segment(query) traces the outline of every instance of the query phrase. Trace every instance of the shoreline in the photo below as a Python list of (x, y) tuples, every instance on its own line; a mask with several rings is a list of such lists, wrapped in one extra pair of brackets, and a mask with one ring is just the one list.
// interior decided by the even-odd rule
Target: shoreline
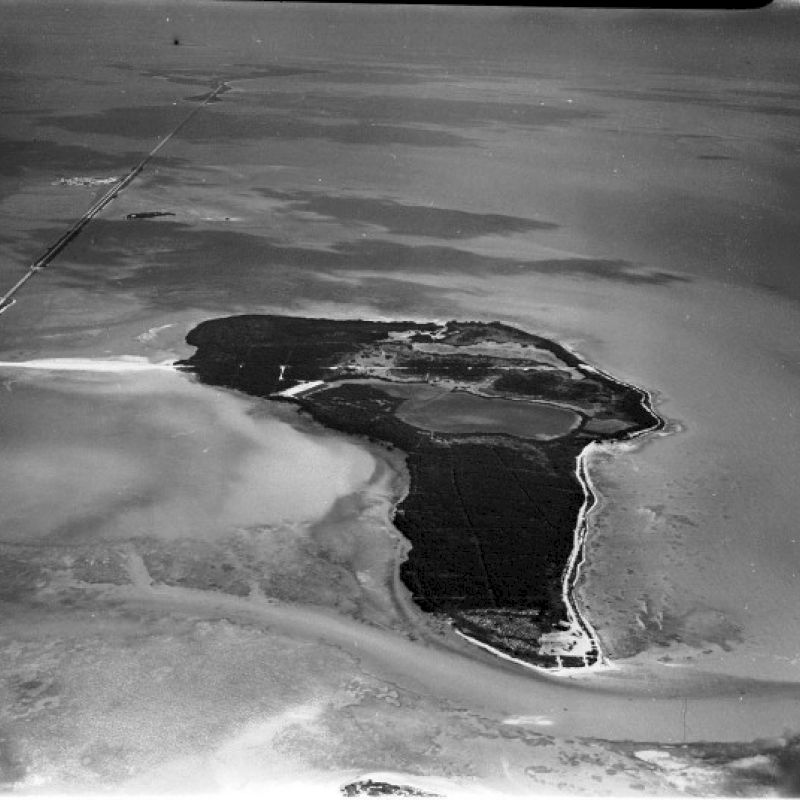
[(639, 393), (641, 403), (656, 421), (652, 427), (620, 438), (589, 442), (576, 459), (576, 476), (585, 495), (584, 503), (579, 512), (574, 534), (574, 546), (564, 576), (562, 596), (572, 624), (578, 627), (596, 651), (595, 663), (579, 669), (589, 670), (614, 666), (609, 658), (604, 655), (599, 634), (580, 607), (575, 591), (581, 576), (581, 570), (586, 563), (586, 542), (590, 533), (590, 520), (592, 511), (598, 506), (599, 493), (591, 477), (589, 469), (589, 458), (594, 451), (604, 447), (609, 449), (623, 442), (634, 441), (663, 431), (667, 424), (665, 419), (655, 411), (652, 394), (642, 387), (614, 378), (603, 370), (582, 361), (580, 366), (587, 371), (598, 374), (630, 388)]
[[(441, 612), (455, 629), (517, 659), (549, 670), (584, 669), (605, 663), (596, 629), (575, 601), (574, 586), (584, 555), (588, 514), (596, 503), (585, 456), (594, 444), (628, 440), (663, 427), (663, 420), (653, 411), (649, 393), (594, 367), (558, 342), (501, 322), (450, 322), (443, 328), (434, 323), (380, 322), (251, 314), (204, 321), (186, 336), (197, 352), (178, 366), (196, 373), (202, 382), (243, 390), (248, 394), (296, 403), (326, 427), (400, 447), (416, 482), (414, 491), (398, 501), (392, 523), (412, 545), (400, 569), (401, 579), (424, 612)], [(455, 390), (487, 382), (512, 400), (547, 399), (580, 404), (583, 423), (574, 431), (538, 444), (514, 434), (452, 434), (426, 431), (405, 422), (395, 414), (398, 402), (352, 380), (388, 368), (409, 370), (425, 383), (438, 374)], [(546, 367), (546, 380), (501, 352), (475, 368), (470, 360), (485, 357), (458, 353), (459, 345), (488, 340), (525, 344), (555, 357), (562, 371)], [(432, 356), (412, 343), (449, 338), (454, 351)], [(475, 481), (480, 473), (493, 476), (489, 484)], [(467, 551), (458, 545), (459, 536), (470, 542)], [(596, 417), (601, 421), (599, 428), (588, 427)], [(474, 585), (458, 575), (477, 577)]]
[[(644, 407), (657, 421), (650, 428), (623, 437), (589, 442), (575, 459), (575, 475), (584, 496), (573, 533), (573, 546), (563, 574), (561, 594), (570, 627), (545, 634), (541, 642), (544, 652), (556, 659), (556, 664), (552, 666), (531, 663), (508, 654), (464, 632), (450, 619), (449, 624), (459, 637), (498, 657), (546, 674), (597, 672), (614, 666), (604, 653), (599, 635), (593, 624), (581, 608), (575, 593), (586, 558), (586, 542), (590, 532), (589, 517), (598, 504), (598, 492), (589, 473), (589, 457), (599, 448), (637, 439), (664, 429), (666, 421), (654, 411), (652, 395), (648, 391), (628, 382), (617, 380), (603, 370), (587, 363), (579, 356), (565, 347), (579, 362), (579, 368), (630, 388), (638, 393)], [(191, 373), (167, 362), (154, 363), (137, 356), (120, 356), (103, 359), (44, 359), (25, 362), (1, 362), (0, 367), (46, 370), (68, 370), (92, 372), (137, 372), (151, 370), (165, 370), (182, 373), (188, 377)], [(397, 579), (407, 589), (399, 576), (401, 563), (408, 558), (411, 543), (394, 523), (397, 511), (408, 492), (407, 488), (392, 505), (388, 520), (404, 544), (397, 552), (393, 569)], [(273, 394), (273, 399), (286, 402), (308, 395), (329, 385), (325, 380), (311, 380)], [(561, 656), (583, 657), (584, 665), (563, 666)], [(407, 471), (407, 453), (402, 457)], [(392, 450), (383, 446), (387, 456)]]
[[(615, 674), (609, 674), (601, 675), (601, 668), (598, 664), (593, 669), (586, 671), (595, 677), (588, 683), (584, 683), (582, 678), (584, 671), (580, 668), (569, 668), (559, 672), (544, 668), (538, 669), (529, 664), (524, 664), (529, 675), (531, 675), (530, 669), (534, 669), (539, 676), (539, 680), (547, 681), (545, 685), (549, 687), (554, 687), (558, 685), (564, 687), (568, 686), (569, 682), (563, 679), (575, 679), (577, 689), (577, 684), (583, 684), (582, 688), (588, 690), (598, 690), (597, 702), (605, 708), (609, 708), (608, 702), (605, 698), (609, 691), (616, 693), (623, 691), (627, 688), (630, 692), (636, 692), (636, 684), (641, 682), (636, 677), (636, 672), (634, 668), (633, 679), (635, 680), (631, 681), (631, 674), (624, 666), (621, 672), (615, 672)], [(560, 690), (553, 688), (548, 690), (547, 700), (544, 708), (539, 709), (534, 705), (529, 706), (527, 700), (523, 703), (522, 701), (525, 697), (524, 690), (520, 684), (518, 694), (514, 696), (510, 695), (504, 698), (497, 697), (497, 706), (498, 710), (512, 710), (521, 713), (524, 711), (532, 715), (538, 714), (540, 710), (545, 711), (550, 708), (550, 691), (557, 693), (553, 695), (552, 706), (555, 707), (556, 703), (555, 697), (561, 698)], [(512, 666), (511, 661), (515, 661), (515, 659), (501, 656), (501, 660), (496, 662), (494, 669), (500, 670), (500, 673), (488, 672), (481, 672), (482, 667), (476, 667), (475, 678), (477, 681), (482, 674), (487, 676), (491, 675), (508, 674), (509, 687), (518, 685), (513, 682), (513, 673), (509, 674), (503, 670), (513, 670), (517, 665)], [(472, 644), (466, 645), (465, 641), (465, 646), (461, 653), (467, 657), (471, 663), (479, 664), (483, 663), (483, 667), (486, 667), (489, 659), (488, 651), (488, 647), (472, 648)], [(353, 636), (359, 631), (359, 642), (365, 626), (361, 623), (350, 624), (342, 621), (341, 637), (337, 637), (339, 642), (348, 641), (354, 641)], [(593, 488), (594, 485), (589, 474), (589, 468), (591, 464), (591, 458), (596, 449), (586, 447), (581, 455), (582, 460), (586, 462), (585, 466), (589, 480), (589, 487)], [(572, 710), (563, 721), (560, 714), (556, 715), (555, 727), (560, 728), (565, 727), (569, 727), (573, 714), (578, 714), (578, 709)], [(217, 605), (215, 601), (219, 600), (222, 607), (222, 613), (225, 609), (230, 608), (231, 612), (239, 608), (245, 609), (232, 599), (230, 605), (219, 598), (209, 598), (209, 602), (213, 605)], [(286, 631), (291, 628), (291, 621), (297, 618), (295, 614), (289, 612), (285, 617), (273, 610), (275, 620), (284, 619), (287, 623)], [(391, 647), (390, 641), (394, 641), (387, 638), (379, 637), (374, 639), (374, 643), (379, 650), (383, 650), (387, 647)], [(576, 719), (576, 724), (587, 725), (587, 730), (595, 730), (589, 720), (584, 720), (583, 716), (579, 714), (579, 720)], [(667, 696), (671, 693), (666, 686), (664, 692), (664, 711), (672, 709)], [(452, 661), (448, 660), (448, 663), (452, 664), (454, 668), (460, 663), (456, 654), (444, 656)], [(307, 610), (308, 613), (314, 613), (315, 618), (319, 619), (320, 623), (320, 627), (313, 629), (318, 632), (329, 623), (323, 622), (323, 616), (317, 616), (314, 612)], [(406, 541), (404, 536), (402, 540), (397, 539), (400, 543), (399, 547), (398, 558), (403, 556), (402, 552)], [(470, 656), (468, 650), (472, 650), (476, 655), (480, 650), (487, 654), (482, 657), (475, 658), (474, 655)], [(419, 657), (421, 651), (416, 650), (408, 652), (410, 657), (413, 653), (415, 659)], [(399, 449), (391, 451), (395, 459), (399, 460), (400, 454)], [(587, 507), (587, 512), (591, 512), (595, 506)], [(344, 616), (340, 612), (335, 618), (340, 619)], [(442, 651), (437, 646), (436, 653), (441, 655)], [(768, 687), (763, 687), (762, 691), (769, 693)], [(425, 625), (425, 631), (430, 631), (431, 627)], [(413, 675), (413, 667), (406, 674)], [(397, 656), (398, 651), (393, 650), (393, 657)], [(491, 661), (495, 661), (495, 654), (492, 654)], [(447, 647), (447, 643), (445, 639), (442, 646)], [(436, 680), (436, 675), (431, 675), (432, 680)], [(569, 695), (577, 700), (581, 697)], [(200, 595), (192, 594), (192, 596), (196, 596), (199, 601)], [(398, 497), (397, 503), (401, 501), (403, 497)], [(505, 668), (501, 665), (505, 661), (507, 665)], [(185, 375), (185, 378), (191, 379), (189, 375)], [(694, 725), (694, 709), (692, 720)], [(392, 511), (387, 506), (386, 511)], [(565, 702), (568, 697), (564, 694)], [(466, 639), (466, 637), (458, 636), (462, 639)], [(698, 692), (698, 687), (693, 690)], [(690, 689), (690, 697), (693, 695)], [(311, 635), (318, 635), (316, 632)], [(675, 705), (679, 701), (675, 700)], [(326, 617), (324, 619), (327, 620), (330, 618)], [(563, 703), (566, 707), (567, 702)], [(372, 655), (378, 655), (376, 652)], [(165, 596), (169, 595), (168, 591)], [(763, 724), (759, 721), (759, 725)], [(438, 655), (439, 658), (443, 656)]]
[[(604, 654), (599, 635), (590, 620), (583, 612), (575, 595), (575, 590), (580, 578), (581, 569), (586, 563), (586, 541), (590, 533), (589, 521), (591, 513), (598, 505), (599, 492), (591, 478), (589, 467), (589, 459), (593, 452), (603, 447), (609, 447), (656, 433), (664, 429), (667, 421), (655, 412), (651, 394), (645, 389), (624, 381), (616, 381), (641, 393), (644, 407), (659, 421), (651, 428), (641, 431), (623, 440), (591, 441), (576, 458), (575, 475), (584, 493), (584, 503), (579, 511), (574, 532), (574, 543), (564, 574), (562, 589), (562, 598), (571, 624), (569, 628), (554, 636), (588, 639), (588, 652), (597, 651), (593, 661), (588, 664), (588, 655), (584, 652), (585, 666), (564, 666), (556, 653), (557, 666), (538, 665), (510, 655), (464, 632), (450, 619), (447, 624), (458, 637), (496, 657), (542, 674), (551, 675), (593, 674), (618, 669), (609, 657)], [(391, 505), (386, 519), (401, 540), (396, 550), (393, 567), (394, 581), (399, 583), (405, 591), (409, 591), (400, 578), (400, 568), (412, 544), (394, 524), (396, 512), (408, 493), (409, 483), (405, 480), (405, 489)], [(313, 380), (276, 393), (275, 400), (290, 399), (310, 394), (329, 385), (325, 381)], [(397, 471), (397, 478), (402, 477), (395, 458), (386, 458), (397, 451), (378, 443), (387, 464)], [(417, 616), (411, 619), (407, 608), (393, 594), (393, 601), (407, 622), (419, 623)], [(616, 380), (602, 370), (582, 361), (580, 365), (582, 369), (600, 374), (611, 380)], [(364, 443), (370, 450), (377, 444), (366, 439)], [(402, 461), (407, 476), (407, 454), (403, 454)], [(435, 629), (425, 625), (428, 634)], [(418, 614), (426, 613), (415, 607)]]
[(664, 431), (668, 421), (655, 411), (652, 394), (647, 390), (628, 382), (616, 379), (601, 369), (581, 361), (580, 368), (603, 376), (639, 392), (645, 409), (658, 421), (652, 427), (622, 438), (593, 441), (587, 444), (576, 458), (575, 474), (584, 494), (584, 502), (579, 512), (574, 532), (574, 543), (564, 574), (562, 589), (562, 599), (569, 615), (570, 628), (552, 636), (568, 637), (573, 636), (577, 640), (588, 639), (589, 646), (588, 653), (594, 650), (596, 654), (592, 662), (588, 663), (588, 654), (584, 652), (584, 666), (564, 666), (559, 655), (554, 652), (558, 666), (537, 665), (514, 657), (458, 629), (455, 623), (451, 623), (454, 631), (461, 638), (501, 659), (517, 664), (542, 674), (559, 675), (593, 674), (617, 669), (616, 665), (604, 654), (599, 635), (589, 619), (581, 609), (575, 591), (581, 576), (581, 569), (586, 563), (586, 542), (590, 532), (589, 520), (592, 512), (599, 504), (599, 492), (591, 478), (588, 462), (593, 452), (601, 448), (609, 448)]

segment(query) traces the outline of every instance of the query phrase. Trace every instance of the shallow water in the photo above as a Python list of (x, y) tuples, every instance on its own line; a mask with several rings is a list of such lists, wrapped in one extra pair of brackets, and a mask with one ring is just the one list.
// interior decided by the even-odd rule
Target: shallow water
[[(2, 38), (3, 147), (0, 156), (0, 278), (6, 287), (103, 189), (60, 182), (60, 178), (123, 175), (207, 91), (223, 79), (232, 89), (182, 131), (136, 181), (0, 315), (1, 360), (67, 358), (103, 363), (127, 353), (157, 362), (191, 355), (183, 336), (209, 316), (262, 312), (391, 319), (498, 319), (563, 342), (614, 376), (647, 388), (670, 423), (669, 435), (594, 456), (589, 469), (601, 502), (593, 512), (578, 597), (621, 672), (554, 683), (515, 674), (509, 684), (478, 655), (455, 662), (350, 620), (333, 625), (295, 608), (274, 607), (270, 620), (300, 647), (298, 664), (314, 652), (331, 680), (329, 653), (309, 643), (331, 634), (338, 654), (348, 651), (412, 685), (423, 658), (431, 698), (450, 696), (474, 726), (485, 702), (508, 714), (548, 720), (559, 734), (725, 738), (775, 734), (794, 722), (799, 641), (796, 467), (800, 387), (797, 128), (797, 12), (787, 7), (734, 15), (710, 12), (690, 24), (679, 14), (539, 11), (291, 7), (283, 4), (162, 3), (5, 4)], [(34, 372), (3, 369), (0, 533), (6, 541), (53, 543), (140, 536), (212, 538), (242, 526), (320, 521), (339, 497), (367, 482), (374, 464), (366, 451), (341, 437), (299, 431), (264, 405), (210, 389), (168, 372)], [(108, 630), (85, 651), (106, 653), (73, 696), (89, 743), (97, 720), (106, 719), (109, 739), (122, 729), (106, 666), (121, 659), (152, 687), (148, 629), (136, 647), (117, 645)], [(227, 633), (221, 646), (232, 685), (246, 697), (239, 720), (259, 715), (265, 659), (249, 672), (234, 658)], [(6, 619), (15, 636), (41, 637), (45, 650), (74, 612), (69, 606), (51, 628), (46, 620)], [(224, 685), (191, 730), (228, 718), (229, 694)], [(315, 684), (296, 689), (296, 672), (288, 666), (268, 691), (316, 698)], [(143, 719), (138, 745), (158, 735), (151, 723), (173, 700), (160, 695)], [(53, 743), (59, 765), (70, 737), (44, 727), (31, 740)], [(346, 739), (352, 697), (328, 715)], [(794, 685), (753, 689), (736, 676), (793, 681)], [(398, 708), (373, 705), (383, 729), (394, 729)], [(176, 216), (128, 221), (128, 213), (171, 212)], [(679, 698), (686, 692), (706, 697), (688, 708)], [(221, 681), (212, 669), (190, 687)], [(432, 714), (429, 729), (447, 730), (445, 718)], [(650, 690), (675, 698), (650, 705)], [(633, 715), (625, 691), (641, 693)], [(70, 775), (81, 771), (82, 739)], [(109, 689), (95, 706), (94, 685)], [(14, 655), (13, 668), (35, 667)], [(213, 618), (217, 600), (202, 598)], [(462, 751), (457, 741), (441, 763)], [(158, 596), (145, 609), (159, 614)]]
[(85, 371), (94, 364), (88, 359), (78, 363), (80, 371), (1, 367), (4, 389), (0, 433), (5, 447), (0, 472), (4, 500), (0, 509), (0, 535), (5, 541), (66, 543), (135, 537), (221, 539), (237, 528), (284, 523), (310, 523), (325, 516), (338, 498), (364, 487), (375, 469), (374, 459), (363, 449), (334, 437), (304, 435), (281, 419), (269, 416), (268, 403), (260, 403), (258, 417), (252, 414), (253, 401), (202, 386), (180, 372), (148, 371), (111, 371), (120, 362), (96, 362), (97, 371)]

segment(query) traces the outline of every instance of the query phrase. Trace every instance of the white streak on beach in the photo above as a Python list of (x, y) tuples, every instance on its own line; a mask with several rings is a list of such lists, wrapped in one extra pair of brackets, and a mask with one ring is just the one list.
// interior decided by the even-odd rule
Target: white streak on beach
[(599, 661), (594, 664), (581, 667), (564, 667), (559, 665), (552, 667), (534, 664), (510, 655), (455, 628), (454, 632), (459, 636), (474, 645), (506, 661), (512, 662), (535, 672), (550, 676), (554, 675), (571, 676), (578, 674), (594, 673), (616, 669), (614, 665), (607, 660)]
[[(614, 668), (602, 651), (598, 634), (591, 623), (581, 612), (574, 599), (574, 588), (585, 560), (585, 545), (588, 529), (587, 517), (597, 504), (596, 493), (587, 469), (588, 456), (599, 447), (618, 447), (628, 442), (663, 429), (665, 421), (654, 411), (652, 397), (646, 390), (621, 380), (581, 360), (577, 354), (565, 347), (580, 361), (576, 368), (588, 374), (593, 374), (637, 392), (641, 403), (656, 420), (653, 426), (630, 435), (625, 440), (611, 441), (596, 440), (589, 443), (576, 458), (575, 474), (584, 495), (584, 501), (579, 511), (573, 535), (573, 545), (562, 579), (562, 601), (566, 610), (566, 628), (545, 633), (540, 640), (539, 655), (555, 658), (555, 666), (535, 665), (509, 655), (454, 628), (456, 633), (466, 640), (497, 656), (532, 669), (549, 673), (581, 674)], [(299, 384), (273, 395), (290, 398), (297, 397), (325, 385), (325, 381), (317, 380)], [(583, 658), (583, 666), (563, 666), (562, 658)], [(284, 376), (285, 365), (281, 365), (279, 380)]]
[[(554, 630), (543, 635), (540, 640), (539, 655), (555, 658), (555, 666), (535, 665), (507, 654), (456, 629), (459, 636), (503, 659), (549, 674), (584, 674), (616, 668), (602, 651), (598, 634), (592, 624), (581, 612), (574, 599), (574, 589), (585, 561), (585, 544), (588, 532), (588, 517), (597, 503), (597, 494), (588, 471), (588, 459), (594, 451), (600, 448), (618, 448), (631, 441), (664, 430), (664, 421), (654, 410), (652, 397), (646, 390), (616, 378), (608, 373), (582, 361), (577, 367), (587, 373), (596, 375), (637, 392), (640, 396), (640, 402), (656, 421), (653, 426), (630, 435), (626, 439), (615, 441), (596, 440), (589, 443), (577, 457), (575, 473), (584, 495), (584, 501), (579, 511), (573, 536), (573, 546), (562, 578), (562, 598), (567, 614), (568, 627), (562, 630)], [(584, 666), (564, 666), (562, 661), (564, 657), (583, 658)]]
[(284, 397), (296, 397), (321, 386), (325, 384), (325, 381), (320, 380), (316, 380), (299, 384), (283, 391), (274, 394), (275, 396)]
[[(656, 420), (653, 426), (635, 433), (620, 441), (593, 441), (586, 446), (576, 459), (576, 475), (584, 494), (584, 502), (579, 512), (574, 534), (573, 548), (563, 577), (562, 598), (567, 610), (569, 626), (567, 630), (549, 635), (549, 653), (556, 656), (584, 656), (585, 666), (576, 669), (581, 672), (613, 666), (602, 652), (599, 636), (589, 620), (582, 614), (574, 599), (574, 588), (585, 560), (585, 544), (588, 532), (588, 517), (597, 503), (597, 494), (587, 467), (589, 456), (600, 447), (608, 449), (662, 430), (665, 421), (655, 412), (651, 395), (646, 390), (620, 380), (598, 368), (581, 361), (579, 368), (588, 373), (600, 376), (639, 393), (641, 403)], [(594, 663), (588, 663), (593, 650), (596, 654)], [(564, 647), (559, 653), (559, 645)], [(572, 672), (576, 668), (568, 668)]]
[(137, 356), (120, 356), (115, 358), (103, 359), (79, 358), (58, 358), (42, 359), (20, 362), (0, 361), (0, 369), (15, 369), (49, 371), (87, 372), (100, 373), (126, 373), (150, 371), (165, 371), (174, 372), (178, 371), (172, 361), (156, 362), (150, 362), (146, 358)]

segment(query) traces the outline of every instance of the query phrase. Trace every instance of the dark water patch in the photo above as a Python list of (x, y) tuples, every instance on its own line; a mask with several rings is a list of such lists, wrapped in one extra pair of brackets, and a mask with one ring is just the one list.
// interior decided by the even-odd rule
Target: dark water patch
[[(257, 140), (275, 138), (292, 140), (314, 138), (345, 144), (366, 145), (400, 144), (424, 147), (454, 147), (473, 144), (469, 138), (448, 131), (398, 125), (380, 124), (368, 121), (346, 122), (319, 122), (260, 111), (256, 113), (242, 113), (233, 111), (223, 102), (213, 108), (209, 107), (181, 130), (181, 138), (188, 141), (203, 142), (249, 139)], [(38, 124), (45, 126), (52, 126), (82, 135), (93, 134), (109, 135), (138, 140), (151, 140), (173, 129), (186, 115), (188, 105), (175, 106), (171, 105), (132, 107), (116, 107), (92, 114), (60, 115), (43, 115), (38, 118)]]
[(771, 145), (783, 153), (793, 156), (800, 154), (800, 142), (797, 138), (789, 137), (773, 137), (770, 141)]
[(481, 276), (488, 274), (511, 275), (527, 272), (565, 275), (615, 281), (632, 284), (660, 285), (688, 281), (686, 277), (662, 271), (641, 271), (631, 262), (619, 259), (599, 259), (579, 258), (532, 260), (522, 260), (490, 256), (451, 247), (428, 245), (414, 246), (380, 240), (363, 240), (353, 243), (341, 243), (333, 249), (345, 258), (348, 270), (360, 269), (438, 273), (451, 272)]
[[(279, 291), (282, 282), (293, 287), (307, 280), (319, 281), (339, 274), (366, 271), (390, 278), (393, 272), (442, 274), (451, 273), (481, 276), (492, 274), (513, 275), (522, 272), (564, 275), (630, 284), (664, 285), (688, 279), (671, 273), (638, 271), (630, 262), (622, 260), (587, 259), (560, 259), (524, 261), (487, 256), (464, 250), (442, 246), (412, 246), (378, 240), (363, 240), (335, 245), (328, 249), (288, 246), (265, 237), (233, 230), (208, 230), (180, 222), (142, 219), (132, 226), (125, 220), (94, 220), (83, 235), (73, 243), (66, 255), (74, 278), (103, 283), (104, 278), (120, 288), (150, 288), (156, 281), (162, 290), (191, 291), (226, 286), (229, 293), (240, 287), (245, 294), (252, 285), (269, 286), (275, 281), (275, 291)], [(44, 241), (53, 237), (53, 229), (32, 233)], [(103, 267), (102, 273), (92, 267)]]
[(325, 71), (311, 68), (274, 65), (262, 65), (240, 64), (227, 65), (223, 70), (205, 67), (180, 67), (142, 70), (132, 64), (113, 64), (117, 69), (135, 72), (144, 77), (154, 78), (181, 85), (202, 86), (213, 88), (221, 83), (239, 80), (276, 77), (277, 78), (304, 75), (317, 75)]
[(279, 267), (320, 271), (423, 272), (437, 274), (448, 272), (478, 275), (494, 274), (512, 275), (527, 271), (544, 274), (559, 274), (636, 284), (662, 285), (690, 280), (682, 275), (660, 271), (643, 271), (627, 260), (577, 258), (534, 260), (528, 261), (490, 256), (447, 246), (415, 246), (382, 240), (363, 240), (336, 244), (327, 249), (288, 246), (265, 237), (233, 231), (214, 231), (176, 222), (149, 223), (145, 220), (134, 228), (118, 221), (98, 220), (93, 223), (90, 237), (76, 246), (84, 248), (76, 260), (88, 263), (128, 263), (131, 255), (143, 257), (146, 263), (149, 253), (157, 253), (157, 263), (167, 265), (184, 263), (191, 254), (195, 265), (212, 262), (220, 272), (248, 267), (265, 269)]
[(779, 100), (787, 100), (800, 102), (800, 93), (797, 89), (791, 90), (750, 89), (744, 86), (740, 86), (732, 90), (728, 90), (728, 93), (738, 96), (759, 98), (760, 99), (767, 98)]
[(787, 117), (800, 117), (800, 108), (795, 108), (788, 106), (773, 104), (757, 103), (753, 104), (745, 103), (722, 103), (718, 106), (727, 110), (749, 113)]
[[(735, 90), (728, 93), (705, 91), (658, 89), (629, 89), (585, 87), (575, 87), (576, 91), (616, 99), (713, 107), (721, 110), (778, 116), (795, 117), (800, 115), (800, 108), (783, 104), (764, 102), (749, 102), (745, 99), (735, 99), (739, 92)], [(789, 95), (794, 103), (800, 101), (800, 97)]]
[(22, 73), (15, 70), (0, 68), (0, 86), (5, 87), (12, 86), (21, 86), (29, 81), (30, 77), (22, 74)]
[(734, 160), (732, 156), (716, 155), (698, 155), (697, 160), (716, 161), (723, 161)]
[(159, 105), (116, 107), (93, 113), (58, 115), (40, 115), (37, 120), (39, 125), (54, 127), (82, 135), (90, 134), (111, 135), (134, 139), (151, 139), (159, 135), (164, 135), (176, 126), (187, 114), (186, 107), (169, 104)]
[[(194, 103), (202, 102), (206, 101), (207, 93), (200, 94), (181, 97), (182, 101)], [(216, 104), (222, 102), (218, 95), (207, 101), (207, 104)], [(219, 94), (223, 94), (221, 90)]]
[(0, 137), (0, 174), (9, 177), (16, 177), (29, 172), (48, 173), (54, 176), (67, 175), (95, 174), (102, 171), (124, 172), (133, 167), (141, 158), (141, 152), (130, 151), (114, 154), (107, 153), (82, 145), (61, 144), (47, 139), (18, 140)]
[(434, 75), (428, 75), (401, 69), (372, 68), (368, 69), (357, 65), (343, 67), (338, 63), (335, 68), (315, 77), (315, 83), (322, 82), (332, 84), (352, 84), (357, 86), (370, 85), (418, 85), (439, 79)]
[(225, 84), (216, 83), (212, 88), (215, 90), (214, 96), (209, 99), (209, 93), (205, 92), (200, 94), (183, 97), (182, 100), (189, 102), (196, 103), (213, 104), (220, 103), (222, 95), (232, 90), (231, 87)]
[(719, 102), (719, 95), (704, 91), (688, 90), (672, 90), (668, 88), (646, 88), (636, 89), (570, 86), (573, 91), (615, 99), (656, 102), (685, 103), (696, 103), (711, 104)]
[[(55, 285), (94, 291), (128, 292), (149, 306), (176, 311), (192, 307), (251, 306), (255, 303), (300, 308), (305, 302), (360, 304), (389, 315), (414, 307), (435, 318), (451, 313), (450, 289), (431, 287), (411, 279), (393, 280), (390, 276), (340, 280), (327, 264), (324, 251), (277, 246), (258, 236), (230, 231), (199, 231), (183, 223), (142, 219), (133, 224), (124, 220), (95, 220), (48, 271), (48, 279)], [(41, 229), (33, 235), (43, 243), (56, 239), (60, 229)], [(334, 262), (342, 268), (347, 264), (339, 255)]]
[(448, 208), (440, 208), (424, 205), (409, 205), (386, 199), (367, 197), (336, 195), (305, 191), (285, 192), (261, 188), (260, 193), (267, 197), (286, 201), (293, 210), (308, 212), (342, 221), (379, 225), (392, 234), (424, 236), (459, 239), (494, 234), (515, 233), (536, 230), (552, 230), (558, 228), (556, 224), (539, 220), (499, 214), (480, 214)]
[(555, 105), (467, 100), (437, 97), (332, 94), (328, 93), (271, 92), (258, 96), (259, 103), (263, 102), (272, 108), (312, 115), (322, 114), (335, 118), (359, 119), (376, 123), (411, 123), (455, 126), (477, 126), (500, 123), (534, 128), (565, 125), (578, 121), (601, 118), (606, 115), (594, 109), (580, 108), (563, 104)]

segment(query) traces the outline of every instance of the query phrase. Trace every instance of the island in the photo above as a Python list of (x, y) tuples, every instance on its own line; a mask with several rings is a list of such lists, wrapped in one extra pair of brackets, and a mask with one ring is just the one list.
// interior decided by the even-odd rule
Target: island
[(393, 523), (412, 545), (399, 574), (420, 610), (447, 620), (460, 635), (497, 654), (538, 668), (585, 668), (603, 661), (596, 635), (574, 602), (573, 588), (583, 556), (586, 514), (595, 501), (585, 468), (585, 452), (596, 443), (631, 439), (664, 426), (645, 390), (621, 381), (588, 364), (559, 343), (499, 322), (434, 322), (341, 320), (269, 315), (241, 315), (205, 321), (189, 332), (187, 341), (197, 352), (177, 365), (205, 383), (297, 405), (327, 427), (395, 447), (405, 454), (409, 477), (408, 492), (396, 505)]

